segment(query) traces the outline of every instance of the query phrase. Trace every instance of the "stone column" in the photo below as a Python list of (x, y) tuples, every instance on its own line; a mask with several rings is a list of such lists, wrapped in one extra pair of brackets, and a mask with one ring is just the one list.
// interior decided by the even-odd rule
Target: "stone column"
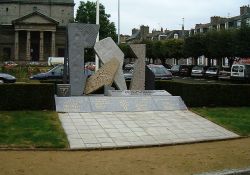
[(27, 35), (26, 46), (26, 60), (29, 61), (30, 61), (30, 31), (27, 31)]
[(44, 60), (44, 32), (42, 31), (40, 31), (40, 38), (39, 53), (39, 60), (42, 61)]
[(15, 31), (15, 58), (13, 59), (18, 60), (19, 60), (19, 31)]
[(52, 31), (51, 44), (51, 56), (54, 57), (55, 57), (55, 31)]

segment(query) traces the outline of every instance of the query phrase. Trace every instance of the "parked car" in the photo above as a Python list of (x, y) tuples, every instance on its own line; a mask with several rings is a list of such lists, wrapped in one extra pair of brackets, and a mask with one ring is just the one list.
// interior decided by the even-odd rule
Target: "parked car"
[(191, 72), (192, 72), (193, 65), (180, 65), (180, 69), (179, 74), (180, 76), (189, 77), (191, 76)]
[(18, 65), (18, 64), (13, 61), (5, 61), (3, 66), (6, 67), (14, 67)]
[(170, 68), (170, 72), (173, 74), (171, 75), (178, 76), (180, 72), (180, 65), (173, 65), (171, 69)]
[(230, 78), (233, 80), (245, 80), (249, 81), (250, 79), (250, 65), (248, 64), (234, 64), (236, 65), (232, 65), (231, 70), (231, 74)]
[(63, 67), (64, 69), (63, 65), (59, 65), (55, 67), (48, 71), (48, 72), (36, 74), (37, 75), (33, 75), (29, 78), (32, 80), (41, 80), (56, 79), (62, 79), (63, 77)]
[(48, 66), (55, 66), (60, 64), (64, 64), (64, 57), (48, 57)]
[(208, 66), (204, 66), (198, 65), (200, 66), (194, 66), (192, 69), (191, 76), (194, 77), (204, 77), (205, 75), (206, 70), (208, 69)]
[[(171, 72), (166, 69), (163, 65), (158, 65), (150, 64), (148, 65), (147, 65), (150, 70), (154, 73), (155, 77), (155, 79), (162, 80), (171, 80), (173, 77)], [(131, 80), (133, 75), (133, 70), (134, 70), (133, 66), (130, 65), (124, 68), (124, 76), (125, 80)]]
[(9, 74), (4, 73), (0, 73), (0, 81), (4, 83), (15, 83), (16, 82), (16, 78), (13, 76)]
[(213, 78), (217, 79), (219, 75), (219, 68), (217, 67), (212, 66), (214, 67), (210, 67), (206, 70), (205, 75), (206, 78)]
[(171, 80), (173, 77), (171, 72), (167, 70), (168, 69), (163, 66), (164, 65), (159, 65), (149, 64), (151, 65), (147, 65), (150, 70), (154, 73), (155, 77), (155, 79), (162, 80)]
[[(29, 78), (32, 80), (42, 80), (57, 79), (61, 79), (63, 78), (63, 74), (64, 66), (65, 65), (62, 64), (58, 65), (47, 72), (43, 73), (35, 74), (37, 75), (33, 75)], [(87, 77), (91, 76), (94, 72), (95, 71), (89, 70), (89, 69), (85, 67), (85, 71), (84, 69), (83, 71)]]

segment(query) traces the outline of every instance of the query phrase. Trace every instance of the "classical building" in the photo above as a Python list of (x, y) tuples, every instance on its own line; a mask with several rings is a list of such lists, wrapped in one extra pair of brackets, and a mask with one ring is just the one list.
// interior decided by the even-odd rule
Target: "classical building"
[(66, 25), (74, 20), (74, 0), (0, 0), (0, 60), (13, 60), (17, 62), (37, 61), (44, 62), (51, 56), (64, 56), (65, 48), (66, 29)]

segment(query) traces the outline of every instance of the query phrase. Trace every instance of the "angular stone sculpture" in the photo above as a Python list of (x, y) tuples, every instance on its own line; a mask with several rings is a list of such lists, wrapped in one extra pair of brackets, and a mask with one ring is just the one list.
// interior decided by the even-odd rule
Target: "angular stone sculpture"
[(119, 67), (119, 63), (118, 59), (114, 58), (113, 57), (110, 61), (105, 64), (93, 75), (87, 80), (85, 88), (85, 94), (89, 94), (97, 90), (103, 86), (106, 85), (112, 85), (112, 84), (114, 80), (115, 75)]
[(94, 24), (88, 24), (70, 23), (67, 28), (68, 32), (68, 37), (67, 35), (68, 41), (68, 49), (69, 71), (69, 79), (71, 87), (71, 95), (74, 96), (79, 96), (83, 94), (84, 86), (85, 88), (86, 77), (84, 74), (84, 49), (87, 48), (91, 48), (94, 46), (99, 29), (99, 26)]
[(94, 48), (96, 52), (102, 63), (104, 63), (104, 64), (110, 61), (111, 58), (117, 58), (117, 59), (119, 62), (119, 69), (118, 69), (114, 79), (114, 81), (116, 85), (119, 90), (127, 90), (127, 88), (122, 68), (124, 59), (124, 55), (123, 53), (116, 44), (110, 37), (108, 37), (95, 44)]
[(146, 49), (146, 45), (144, 44), (132, 44), (130, 46), (132, 50), (137, 57), (136, 61), (135, 61), (133, 73), (132, 78), (130, 85), (130, 90), (145, 90), (145, 65)]

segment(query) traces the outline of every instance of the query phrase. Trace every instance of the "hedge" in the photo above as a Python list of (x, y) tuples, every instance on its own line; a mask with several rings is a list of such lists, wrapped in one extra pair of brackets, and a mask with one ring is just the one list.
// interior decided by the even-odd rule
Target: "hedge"
[(209, 107), (209, 106), (213, 107), (236, 106), (234, 107), (243, 106), (250, 106), (250, 85), (244, 84), (199, 84), (183, 83), (171, 81), (156, 81), (156, 89), (165, 90), (172, 94), (172, 95), (181, 96), (184, 101), (188, 107), (201, 107), (205, 106)]
[(0, 84), (0, 110), (54, 110), (55, 108), (54, 95), (54, 85), (52, 84), (20, 84), (14, 83), (16, 84)]

